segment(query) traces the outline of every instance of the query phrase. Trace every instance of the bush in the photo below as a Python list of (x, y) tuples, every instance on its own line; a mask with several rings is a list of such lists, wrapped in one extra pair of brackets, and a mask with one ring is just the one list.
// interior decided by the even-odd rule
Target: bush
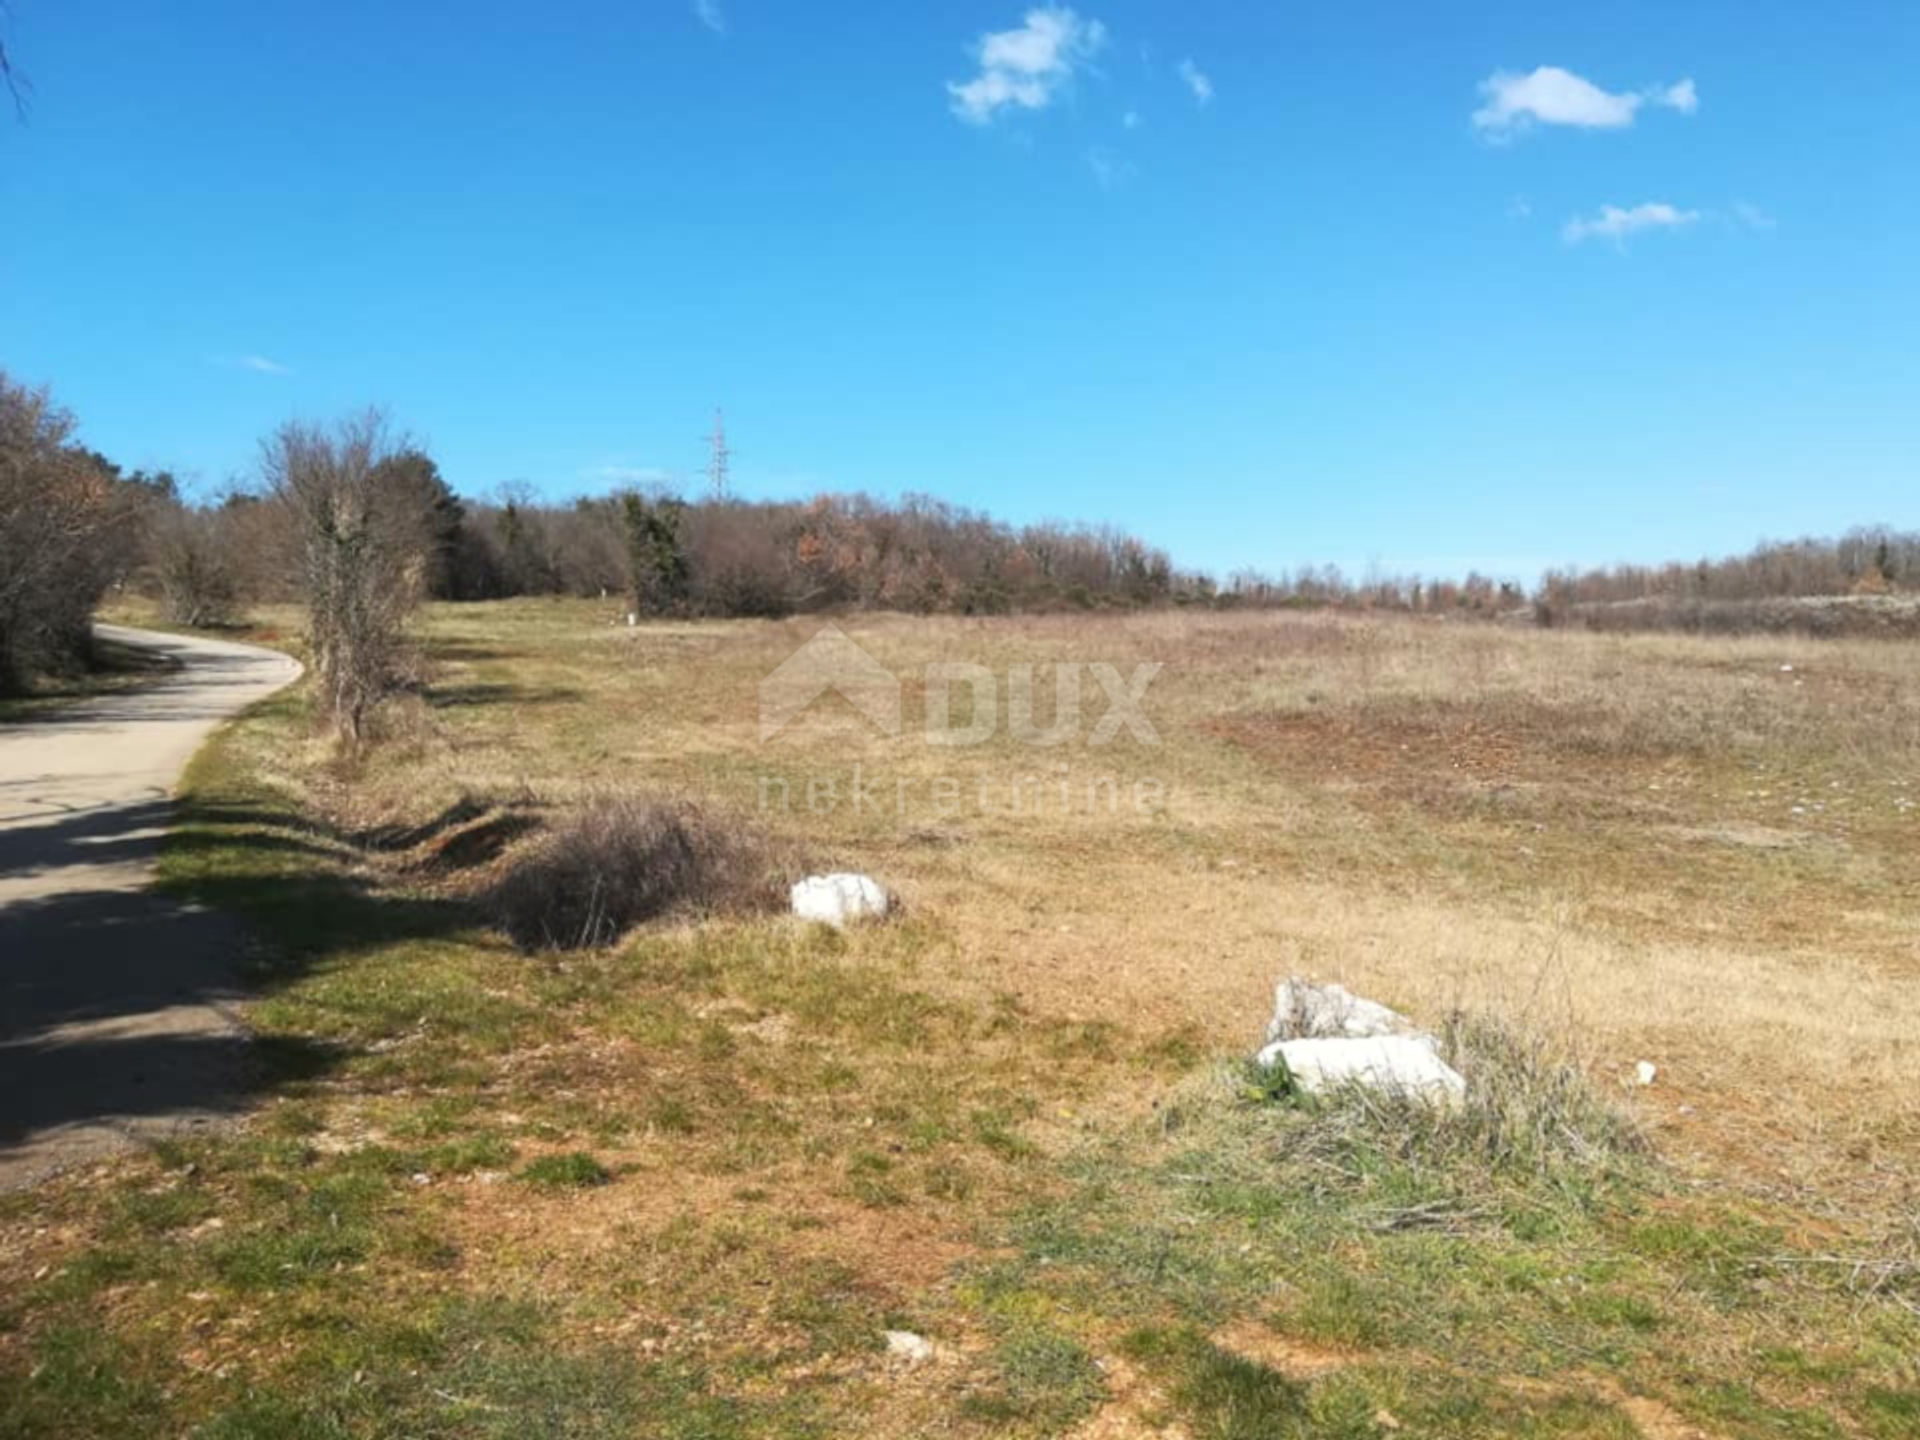
[(192, 627), (213, 627), (231, 623), (239, 612), (240, 581), (238, 555), (226, 510), (197, 510), (174, 504), (159, 510), (152, 518), (147, 541), (153, 582), (158, 590), (165, 616), (171, 622)]
[(263, 446), (264, 491), (277, 507), (300, 574), (300, 593), (308, 612), (315, 694), (319, 711), (339, 736), (353, 746), (361, 740), (372, 707), (392, 689), (402, 659), (404, 623), (426, 592), (443, 535), (447, 496), (427, 458), (404, 442), (394, 440), (381, 413), (373, 410), (326, 428), (290, 422)]
[(1441, 1031), (1441, 1054), (1467, 1081), (1466, 1096), (1457, 1106), (1439, 1106), (1420, 1098), (1351, 1085), (1314, 1099), (1268, 1077), (1243, 1073), (1235, 1082), (1243, 1099), (1299, 1106), (1301, 1113), (1278, 1135), (1282, 1161), (1315, 1173), (1401, 1178), (1390, 1190), (1448, 1194), (1469, 1205), (1497, 1192), (1525, 1192), (1536, 1202), (1588, 1210), (1610, 1186), (1634, 1178), (1647, 1148), (1634, 1124), (1597, 1094), (1581, 1069), (1547, 1041), (1485, 1015), (1455, 1015)]
[(635, 926), (673, 914), (768, 911), (780, 908), (792, 870), (763, 838), (685, 805), (641, 795), (611, 794), (589, 798), (517, 855), (488, 896), (487, 906), (496, 925), (524, 949), (582, 949), (608, 944)]

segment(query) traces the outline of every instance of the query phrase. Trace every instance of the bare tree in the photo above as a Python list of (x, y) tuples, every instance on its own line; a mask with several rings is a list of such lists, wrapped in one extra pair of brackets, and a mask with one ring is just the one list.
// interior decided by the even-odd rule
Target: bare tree
[(156, 509), (148, 524), (147, 545), (151, 575), (168, 619), (193, 627), (215, 626), (234, 620), (242, 588), (232, 509), (196, 508), (176, 503)]
[(295, 422), (280, 429), (264, 446), (263, 473), (268, 493), (283, 511), (310, 619), (310, 640), (321, 710), (331, 727), (350, 744), (360, 743), (373, 705), (393, 686), (407, 618), (425, 595), (433, 536), (418, 486), (411, 483), (408, 468), (392, 462), (412, 448), (394, 438), (382, 413), (372, 410), (325, 428)]
[(90, 619), (95, 604), (126, 564), (126, 507), (112, 475), (92, 455), (72, 445), (73, 418), (54, 403), (46, 390), (17, 386), (0, 370), (0, 690), (22, 687), (35, 670), (77, 666), (90, 649)]

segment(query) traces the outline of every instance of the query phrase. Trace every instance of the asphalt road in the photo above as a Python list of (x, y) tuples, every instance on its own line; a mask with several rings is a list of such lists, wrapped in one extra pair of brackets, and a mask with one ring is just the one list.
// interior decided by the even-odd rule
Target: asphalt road
[(235, 1111), (244, 1093), (245, 1035), (231, 1017), (239, 945), (230, 921), (152, 891), (154, 862), (181, 769), (216, 725), (298, 677), (300, 666), (284, 655), (250, 646), (101, 626), (103, 638), (167, 655), (179, 666), (156, 683), (0, 727), (0, 1190), (184, 1129), (204, 1127)]

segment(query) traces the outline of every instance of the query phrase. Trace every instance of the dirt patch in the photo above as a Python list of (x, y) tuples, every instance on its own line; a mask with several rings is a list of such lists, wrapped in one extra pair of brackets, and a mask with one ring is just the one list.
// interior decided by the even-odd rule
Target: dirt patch
[(1603, 1377), (1580, 1375), (1571, 1383), (1540, 1380), (1533, 1377), (1508, 1376), (1500, 1381), (1501, 1386), (1512, 1393), (1551, 1400), (1572, 1396), (1591, 1398), (1618, 1409), (1630, 1420), (1644, 1440), (1722, 1440), (1718, 1433), (1693, 1425), (1666, 1403), (1652, 1397), (1631, 1394), (1615, 1381)]
[[(824, 1261), (843, 1267), (857, 1285), (905, 1297), (931, 1288), (980, 1251), (942, 1218), (919, 1207), (868, 1207), (830, 1194), (836, 1179), (794, 1167), (742, 1177), (662, 1170), (658, 1156), (635, 1153), (601, 1155), (617, 1178), (603, 1187), (555, 1194), (534, 1190), (502, 1175), (476, 1176), (445, 1183), (450, 1237), (469, 1270), (524, 1274), (530, 1266), (558, 1293), (570, 1294), (606, 1278), (610, 1263), (642, 1273), (651, 1268), (647, 1254), (663, 1268), (718, 1264), (733, 1244), (726, 1227), (753, 1235), (755, 1254), (788, 1263)], [(614, 1325), (615, 1330), (632, 1330), (650, 1323), (644, 1301)], [(768, 1264), (765, 1277), (769, 1300), (781, 1267)]]
[(1241, 1358), (1266, 1366), (1295, 1381), (1308, 1382), (1358, 1362), (1362, 1358), (1353, 1352), (1285, 1335), (1252, 1318), (1242, 1317), (1210, 1337), (1215, 1345)]
[(1669, 1406), (1650, 1397), (1619, 1394), (1617, 1398), (1606, 1393), (1618, 1387), (1606, 1387), (1600, 1392), (1626, 1414), (1646, 1440), (1717, 1440), (1713, 1433), (1689, 1423)]
[(1098, 1361), (1108, 1398), (1098, 1411), (1068, 1432), (1068, 1440), (1190, 1440), (1190, 1431), (1177, 1421), (1164, 1419), (1168, 1399), (1163, 1390), (1123, 1359), (1109, 1358)]

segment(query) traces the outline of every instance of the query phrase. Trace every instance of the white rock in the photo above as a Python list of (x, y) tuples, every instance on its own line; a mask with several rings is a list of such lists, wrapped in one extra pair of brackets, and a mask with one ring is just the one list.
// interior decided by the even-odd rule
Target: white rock
[(935, 1357), (936, 1347), (927, 1339), (912, 1332), (889, 1330), (884, 1332), (889, 1356), (913, 1364), (920, 1364)]
[(884, 917), (888, 913), (890, 901), (886, 891), (870, 877), (857, 874), (838, 873), (809, 877), (794, 885), (791, 892), (792, 910), (796, 916), (842, 928), (855, 919)]
[(1268, 1042), (1308, 1038), (1357, 1038), (1416, 1033), (1410, 1020), (1385, 1006), (1355, 995), (1338, 984), (1317, 985), (1295, 977), (1283, 981), (1276, 987), (1274, 1016), (1265, 1034)]
[(1657, 1075), (1657, 1068), (1654, 1063), (1643, 1060), (1637, 1063), (1636, 1070), (1636, 1078), (1639, 1085), (1644, 1087), (1654, 1085)]
[(1258, 1063), (1269, 1066), (1281, 1059), (1299, 1086), (1309, 1094), (1319, 1094), (1345, 1083), (1411, 1095), (1443, 1104), (1455, 1104), (1465, 1096), (1465, 1079), (1439, 1058), (1432, 1036), (1386, 1035), (1354, 1038), (1303, 1038), (1273, 1042), (1258, 1053)]

